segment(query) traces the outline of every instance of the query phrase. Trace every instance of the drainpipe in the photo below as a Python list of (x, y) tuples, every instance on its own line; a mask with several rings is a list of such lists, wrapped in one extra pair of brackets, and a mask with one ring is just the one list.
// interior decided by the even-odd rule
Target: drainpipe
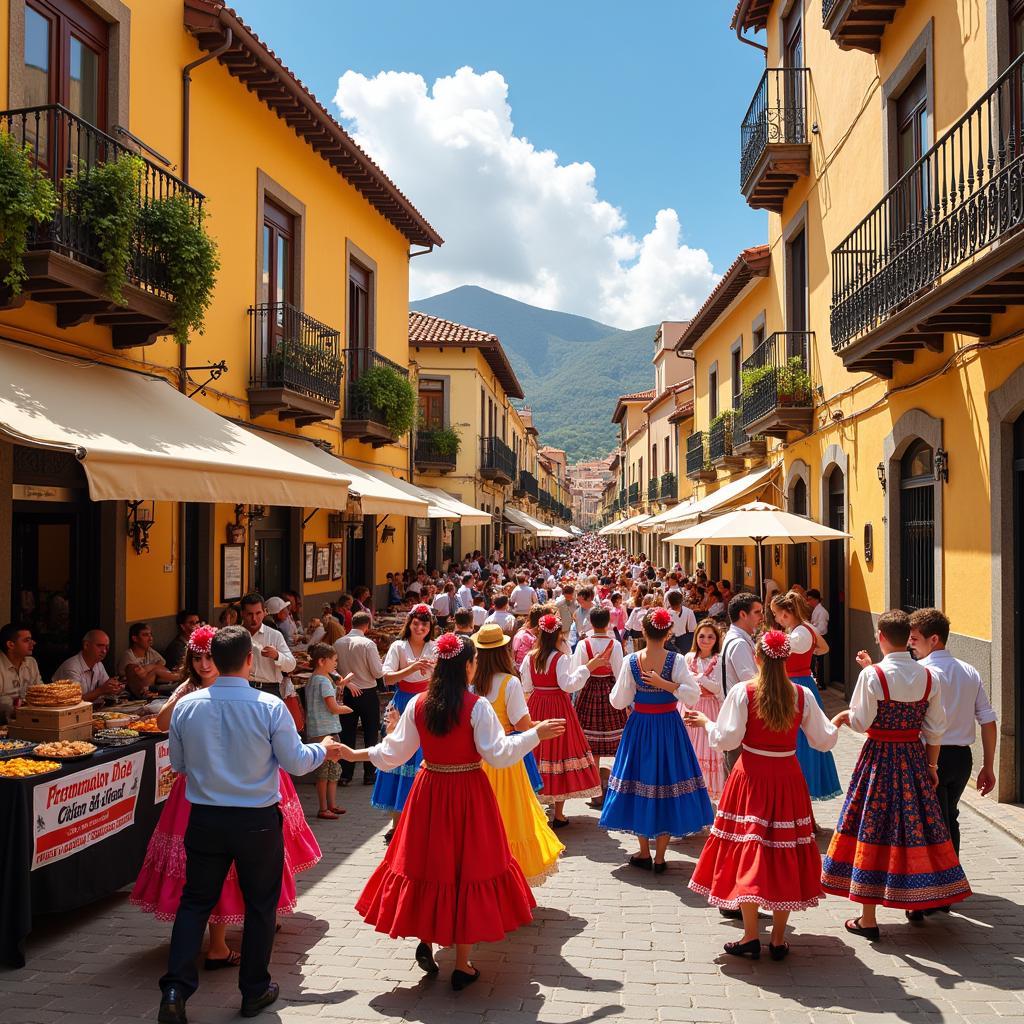
[(741, 8), (737, 13), (735, 26), (735, 30), (737, 38), (740, 42), (759, 50), (763, 52), (767, 63), (768, 47), (747, 38), (743, 34), (743, 22), (749, 5), (749, 1), (742, 4)]
[[(229, 49), (233, 41), (233, 32), (229, 26), (225, 31), (224, 41), (218, 47), (185, 66), (182, 71), (182, 111), (181, 178), (185, 183), (189, 183), (190, 162), (190, 98), (191, 72), (207, 62), (218, 57)], [(187, 390), (187, 373), (186, 369), (187, 359), (186, 346), (179, 344), (179, 390), (185, 394)]]

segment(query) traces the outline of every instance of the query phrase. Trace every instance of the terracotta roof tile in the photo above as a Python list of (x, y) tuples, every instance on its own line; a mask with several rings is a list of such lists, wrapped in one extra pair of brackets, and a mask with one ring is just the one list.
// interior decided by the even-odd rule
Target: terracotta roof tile
[(643, 391), (622, 395), (621, 395), (617, 401), (648, 400), (654, 397), (656, 389), (652, 388)]
[(739, 27), (743, 30), (751, 30), (758, 31), (766, 28), (772, 0), (738, 0), (731, 19), (730, 26), (733, 30)]

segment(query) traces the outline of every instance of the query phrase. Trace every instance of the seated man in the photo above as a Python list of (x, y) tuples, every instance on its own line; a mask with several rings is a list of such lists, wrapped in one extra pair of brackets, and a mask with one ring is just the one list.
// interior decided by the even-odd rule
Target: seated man
[(291, 613), (291, 602), (278, 596), (273, 596), (266, 601), (265, 610), (270, 625), (281, 633), (290, 648), (296, 642), (297, 628)]
[(0, 628), (0, 723), (5, 722), (19, 700), (23, 700), (28, 686), (42, 684), (38, 666), (32, 654), (35, 644), (30, 628), (14, 623), (10, 623)]
[(182, 608), (176, 615), (175, 620), (177, 631), (175, 637), (164, 651), (164, 662), (171, 669), (181, 668), (184, 663), (188, 640), (191, 634), (200, 624), (200, 617), (196, 612)]
[(161, 684), (178, 684), (182, 677), (180, 672), (168, 670), (163, 656), (153, 648), (153, 633), (148, 623), (140, 622), (132, 625), (129, 631), (129, 647), (119, 658), (116, 670), (117, 676), (124, 676), (129, 692), (134, 696), (139, 697)]
[(125, 689), (120, 682), (109, 678), (103, 662), (109, 650), (110, 641), (106, 633), (98, 629), (92, 629), (83, 638), (80, 652), (68, 659), (57, 668), (52, 677), (52, 681), (71, 681), (79, 683), (83, 692), (83, 699), (98, 706), (102, 704), (107, 697), (115, 697)]

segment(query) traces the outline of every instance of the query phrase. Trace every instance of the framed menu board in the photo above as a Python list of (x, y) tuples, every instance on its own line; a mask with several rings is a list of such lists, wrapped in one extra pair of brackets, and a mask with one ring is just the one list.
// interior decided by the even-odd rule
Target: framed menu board
[(244, 544), (231, 544), (223, 543), (221, 547), (221, 602), (238, 601), (243, 595), (244, 573)]

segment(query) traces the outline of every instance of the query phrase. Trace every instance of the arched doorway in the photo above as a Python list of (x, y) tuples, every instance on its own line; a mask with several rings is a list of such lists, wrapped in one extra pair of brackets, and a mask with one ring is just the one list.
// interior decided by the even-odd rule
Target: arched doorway
[[(800, 583), (805, 589), (810, 585), (808, 571), (808, 544), (793, 544), (788, 546), (788, 577), (783, 589), (787, 589), (795, 583)], [(808, 516), (808, 496), (807, 483), (801, 475), (794, 479), (789, 492), (788, 507), (790, 512), (804, 516)]]
[[(846, 541), (828, 541), (825, 546), (826, 591), (823, 596), (829, 615), (828, 643), (831, 649), (826, 661), (826, 683), (838, 683), (845, 692), (847, 663), (846, 654)], [(825, 518), (827, 526), (842, 531), (846, 531), (846, 485), (844, 472), (838, 465), (834, 465), (828, 475), (826, 482)]]
[(904, 610), (910, 612), (923, 607), (933, 607), (935, 603), (935, 488), (933, 449), (919, 437), (909, 445), (900, 460), (900, 554), (899, 577), (900, 584), (899, 603)]

